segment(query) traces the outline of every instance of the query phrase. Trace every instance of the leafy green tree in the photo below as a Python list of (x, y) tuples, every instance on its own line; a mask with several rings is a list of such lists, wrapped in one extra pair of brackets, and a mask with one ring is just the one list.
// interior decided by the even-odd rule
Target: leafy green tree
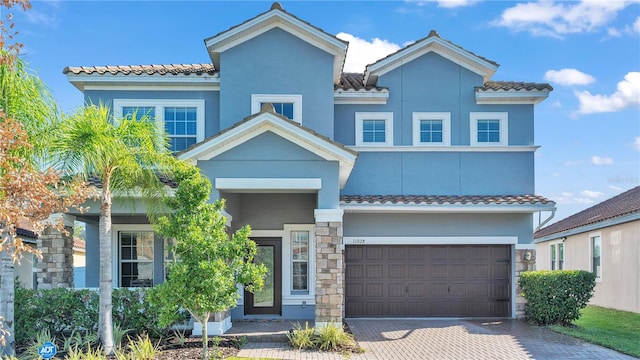
[(138, 197), (148, 200), (151, 204), (158, 203), (165, 194), (165, 187), (160, 178), (172, 178), (172, 170), (179, 162), (168, 149), (168, 138), (152, 119), (145, 116), (136, 119), (135, 114), (122, 119), (113, 119), (108, 107), (91, 105), (85, 107), (62, 121), (49, 138), (51, 154), (57, 168), (85, 179), (95, 177), (101, 180), (101, 190), (99, 195), (100, 213), (99, 217), (100, 261), (100, 302), (98, 332), (105, 354), (113, 353), (114, 349), (112, 315), (112, 291), (113, 287), (111, 237), (112, 226), (111, 215), (114, 195), (125, 198)]
[(224, 200), (208, 204), (211, 188), (209, 180), (203, 177), (195, 166), (185, 165), (175, 176), (179, 185), (174, 197), (165, 198), (165, 204), (174, 212), (158, 219), (156, 229), (160, 235), (176, 240), (173, 251), (177, 260), (170, 264), (167, 281), (153, 289), (150, 299), (161, 307), (160, 321), (162, 326), (168, 326), (179, 320), (180, 309), (185, 309), (202, 325), (203, 333), (202, 339), (203, 351), (202, 359), (208, 359), (208, 345), (207, 322), (215, 313), (225, 311), (235, 306), (239, 297), (236, 285), (241, 284), (250, 292), (262, 288), (267, 267), (253, 262), (257, 248), (256, 243), (249, 239), (250, 227), (246, 225), (231, 235), (227, 233), (226, 220), (221, 212), (224, 207)]

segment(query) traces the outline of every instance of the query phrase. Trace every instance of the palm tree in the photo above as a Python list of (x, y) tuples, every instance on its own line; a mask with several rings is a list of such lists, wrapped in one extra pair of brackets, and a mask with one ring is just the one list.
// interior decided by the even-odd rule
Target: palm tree
[(168, 138), (162, 129), (150, 119), (144, 116), (137, 119), (135, 115), (120, 119), (112, 119), (109, 109), (104, 106), (88, 105), (69, 117), (64, 119), (54, 133), (49, 138), (52, 158), (57, 159), (57, 167), (69, 173), (78, 174), (86, 179), (97, 176), (101, 181), (99, 226), (100, 272), (99, 298), (100, 302), (98, 332), (105, 354), (111, 354), (114, 349), (112, 317), (112, 290), (111, 211), (114, 195), (126, 196), (135, 193), (147, 199), (159, 199), (165, 187), (159, 177), (170, 177), (172, 168), (178, 165), (178, 161), (167, 148)]

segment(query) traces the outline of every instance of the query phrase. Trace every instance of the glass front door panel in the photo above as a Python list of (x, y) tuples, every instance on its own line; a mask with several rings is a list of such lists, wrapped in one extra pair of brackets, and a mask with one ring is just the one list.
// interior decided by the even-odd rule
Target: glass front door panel
[(255, 307), (273, 307), (274, 305), (275, 294), (274, 269), (274, 259), (275, 251), (273, 246), (258, 246), (256, 256), (256, 262), (264, 264), (267, 268), (267, 273), (264, 280), (264, 286), (261, 290), (257, 290), (254, 294), (253, 305)]

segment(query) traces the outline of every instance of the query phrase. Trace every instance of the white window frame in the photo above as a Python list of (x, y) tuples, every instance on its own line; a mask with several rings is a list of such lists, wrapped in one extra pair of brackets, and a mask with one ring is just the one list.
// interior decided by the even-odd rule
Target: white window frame
[[(315, 304), (316, 259), (315, 250), (315, 225), (311, 224), (286, 224), (283, 226), (282, 241), (282, 259), (283, 263), (282, 270), (282, 279), (283, 305), (290, 304), (298, 304), (302, 301), (306, 301), (307, 304)], [(292, 275), (293, 262), (292, 255), (292, 242), (291, 233), (297, 231), (309, 231), (308, 288), (308, 293), (295, 290), (293, 290)]]
[[(355, 112), (355, 146), (393, 146), (393, 112)], [(373, 143), (363, 142), (363, 124), (365, 120), (385, 120), (385, 142)]]
[(123, 107), (155, 107), (155, 120), (159, 128), (164, 132), (164, 107), (196, 107), (196, 143), (203, 141), (205, 134), (205, 104), (204, 100), (198, 99), (113, 99), (113, 113), (116, 118), (121, 118), (123, 113), (122, 112)]
[[(558, 270), (564, 270), (565, 258), (564, 254), (566, 249), (564, 249), (564, 242), (560, 241), (549, 243), (549, 252), (550, 266), (550, 270)], [(560, 246), (563, 246), (562, 257), (560, 257)], [(554, 248), (556, 253), (556, 260), (553, 259), (553, 252)], [(559, 266), (562, 261), (562, 269)]]
[(596, 282), (601, 282), (603, 277), (603, 240), (602, 235), (599, 231), (594, 233), (590, 233), (588, 239), (589, 243), (588, 248), (589, 246), (589, 271), (593, 273), (594, 267), (593, 260), (594, 256), (593, 251), (594, 253), (593, 239), (597, 237), (600, 239), (600, 268), (599, 277), (596, 271)]
[[(112, 279), (117, 279), (113, 283), (113, 288), (121, 288), (120, 267), (121, 260), (119, 249), (119, 232), (151, 232), (155, 234), (153, 226), (145, 224), (133, 224), (131, 225), (112, 225)], [(152, 262), (153, 269), (155, 270), (156, 255), (154, 251), (154, 259)], [(152, 286), (154, 286), (155, 275), (152, 271)], [(154, 245), (155, 247), (155, 240)]]
[[(413, 146), (450, 146), (451, 142), (451, 133), (450, 129), (451, 123), (451, 112), (414, 112), (412, 117), (413, 119)], [(421, 142), (420, 124), (422, 120), (442, 120), (442, 142)]]
[(255, 114), (260, 112), (262, 103), (293, 103), (293, 114), (294, 118), (290, 119), (302, 125), (302, 95), (290, 94), (251, 94), (251, 113)]
[[(470, 146), (508, 146), (508, 112), (470, 112)], [(477, 142), (478, 130), (478, 120), (498, 120), (500, 128), (500, 142)]]

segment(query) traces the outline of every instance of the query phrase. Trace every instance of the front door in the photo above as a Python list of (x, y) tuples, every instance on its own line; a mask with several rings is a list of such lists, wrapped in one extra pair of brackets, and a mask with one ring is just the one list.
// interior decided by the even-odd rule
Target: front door
[(253, 239), (257, 245), (257, 252), (254, 261), (257, 263), (263, 263), (267, 268), (263, 289), (257, 290), (253, 293), (245, 291), (244, 296), (244, 307), (246, 315), (281, 315), (282, 285), (282, 259), (281, 244), (282, 242), (280, 238), (261, 238), (259, 239)]

